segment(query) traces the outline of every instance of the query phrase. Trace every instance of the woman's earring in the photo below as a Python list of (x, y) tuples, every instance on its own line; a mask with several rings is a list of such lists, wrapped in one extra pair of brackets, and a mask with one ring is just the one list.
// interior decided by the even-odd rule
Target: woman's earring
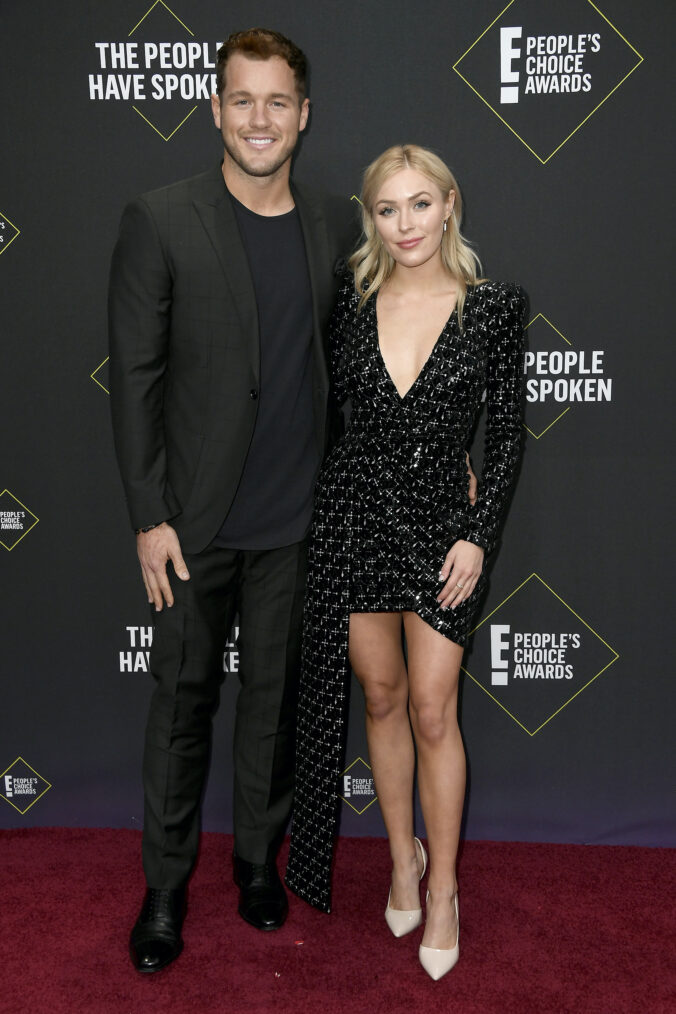
[(447, 230), (447, 218), (443, 223), (443, 232), (445, 233)]

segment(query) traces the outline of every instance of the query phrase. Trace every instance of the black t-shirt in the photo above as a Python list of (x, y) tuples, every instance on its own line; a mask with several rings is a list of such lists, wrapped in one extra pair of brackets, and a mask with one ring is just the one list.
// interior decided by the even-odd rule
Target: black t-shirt
[(235, 498), (214, 544), (235, 549), (275, 549), (300, 541), (307, 533), (311, 518), (313, 488), (319, 461), (313, 411), (312, 371), (313, 304), (305, 247), (297, 208), (281, 216), (267, 217), (252, 212), (230, 195), (249, 263), (257, 302), (260, 344), (260, 380), (257, 417), (253, 437)]

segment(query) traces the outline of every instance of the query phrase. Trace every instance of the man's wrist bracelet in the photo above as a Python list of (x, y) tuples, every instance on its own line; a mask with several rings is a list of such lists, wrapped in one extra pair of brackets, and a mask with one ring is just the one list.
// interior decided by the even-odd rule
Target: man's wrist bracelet
[(143, 534), (147, 533), (163, 524), (165, 522), (159, 522), (142, 527), (135, 530), (135, 535)]

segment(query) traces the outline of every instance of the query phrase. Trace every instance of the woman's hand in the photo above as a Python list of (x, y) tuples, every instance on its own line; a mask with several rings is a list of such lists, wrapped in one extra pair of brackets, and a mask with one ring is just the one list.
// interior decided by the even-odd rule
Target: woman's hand
[(437, 597), (442, 609), (455, 608), (471, 595), (482, 571), (484, 555), (484, 550), (473, 543), (459, 539), (446, 556), (443, 566), (439, 574), (439, 580), (446, 583)]

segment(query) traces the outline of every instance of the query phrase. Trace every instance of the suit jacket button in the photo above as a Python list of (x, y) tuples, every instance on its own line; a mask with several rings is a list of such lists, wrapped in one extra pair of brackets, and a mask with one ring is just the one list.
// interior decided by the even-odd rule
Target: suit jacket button
[(258, 391), (255, 389), (251, 389), (249, 393), (250, 399), (255, 401), (258, 397)]

